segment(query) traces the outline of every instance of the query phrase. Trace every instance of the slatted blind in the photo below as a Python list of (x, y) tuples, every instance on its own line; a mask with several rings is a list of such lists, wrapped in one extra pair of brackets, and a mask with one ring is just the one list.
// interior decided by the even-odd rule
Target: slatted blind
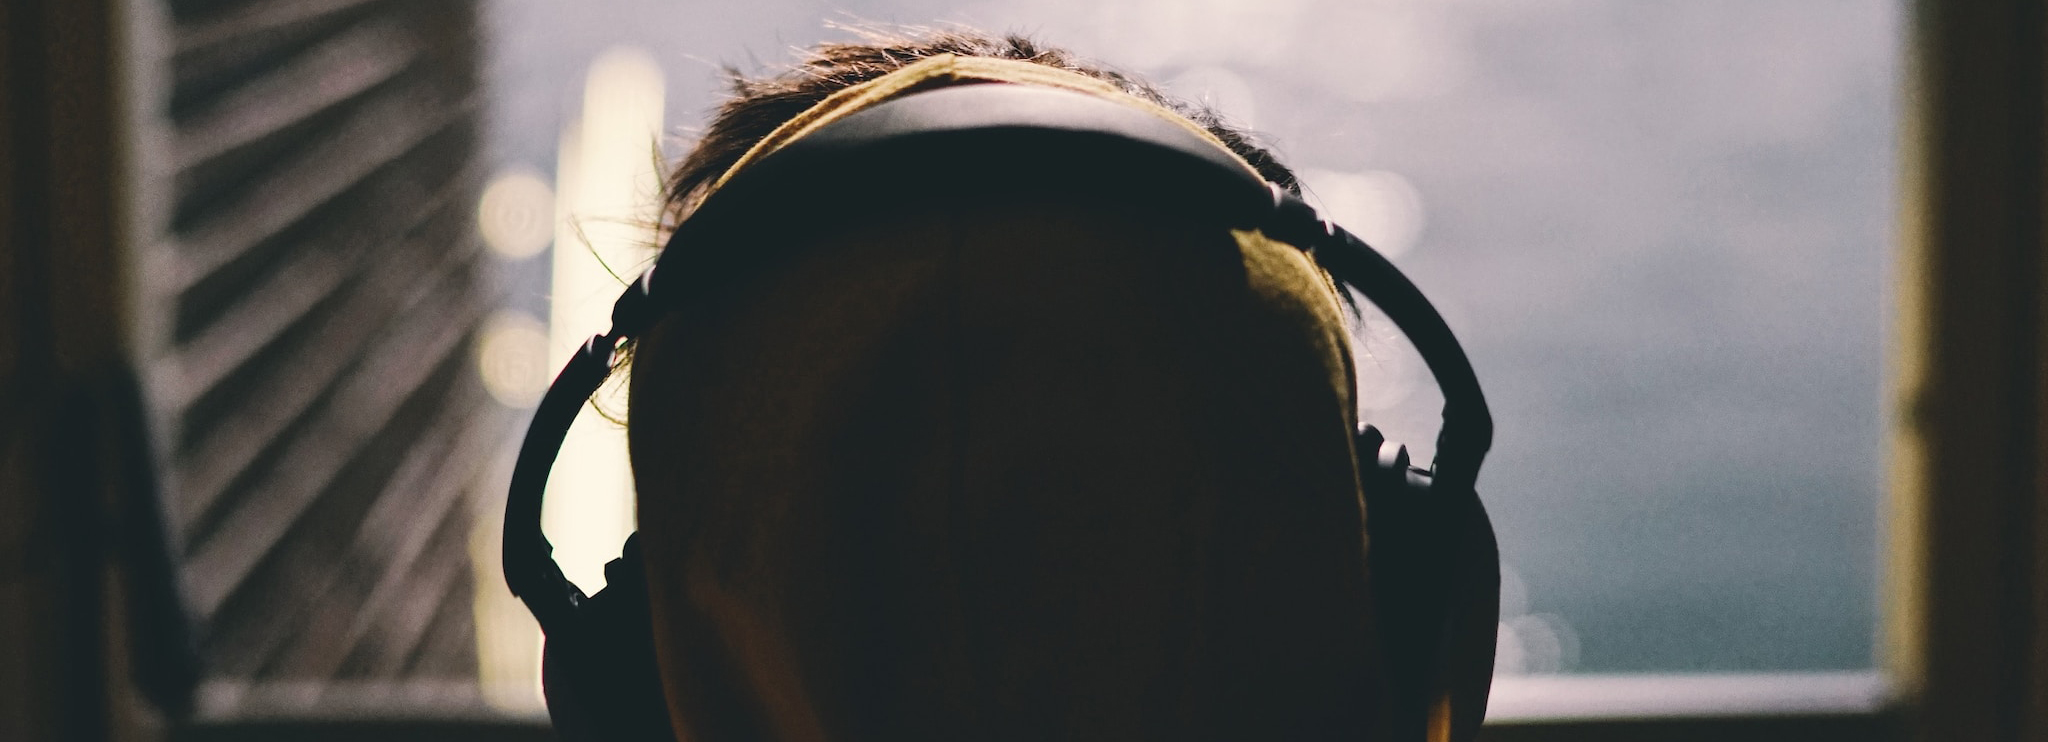
[(471, 493), (504, 439), (508, 423), (477, 383), (470, 347), (490, 300), (473, 223), (477, 186), (479, 52), (474, 3), (461, 0), (166, 0), (170, 26), (169, 156), (174, 174), (167, 235), (146, 254), (143, 282), (162, 329), (148, 372), (151, 398), (169, 430), (169, 512), (182, 539), (184, 575), (215, 697), (212, 706), (303, 701), (366, 687), (433, 689), (459, 702), (476, 677), (470, 561)]

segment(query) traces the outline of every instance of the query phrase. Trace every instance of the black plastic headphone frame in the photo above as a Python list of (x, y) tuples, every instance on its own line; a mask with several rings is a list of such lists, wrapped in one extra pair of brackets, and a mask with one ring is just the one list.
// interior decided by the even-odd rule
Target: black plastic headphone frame
[[(1176, 189), (1228, 228), (1253, 229), (1305, 251), (1341, 285), (1353, 288), (1380, 308), (1410, 339), (1426, 362), (1445, 398), (1435, 460), (1428, 470), (1410, 467), (1405, 447), (1388, 443), (1369, 425), (1357, 437), (1361, 482), (1376, 521), (1392, 522), (1461, 493), (1468, 500), (1493, 435), (1493, 421), (1471, 365), (1448, 326), (1419, 290), (1383, 256), (1291, 194), (1259, 178), (1214, 142), (1153, 112), (1079, 93), (1015, 84), (974, 84), (911, 94), (850, 115), (783, 147), (737, 174), (678, 227), (659, 259), (615, 302), (610, 332), (587, 340), (558, 376), (538, 406), (522, 444), (510, 486), (503, 536), (503, 565), (508, 585), (536, 617), (548, 638), (543, 683), (557, 731), (567, 740), (673, 740), (654, 658), (644, 576), (635, 537), (628, 539), (622, 558), (607, 565), (608, 588), (588, 597), (564, 576), (541, 529), (541, 506), (549, 471), (577, 411), (611, 374), (615, 351), (700, 289), (701, 277), (721, 274), (687, 246), (777, 230), (774, 205), (790, 198), (778, 189), (802, 178), (831, 183), (831, 175), (867, 177), (893, 166), (957, 169), (963, 156), (979, 170), (1011, 177), (1061, 161), (1060, 180), (1089, 182), (1071, 168), (1092, 169), (1128, 188), (1134, 172), (1148, 187)], [(1390, 672), (1429, 672), (1433, 642), (1415, 641), (1413, 650), (1389, 651)], [(1381, 621), (1381, 631), (1435, 625), (1443, 611), (1425, 608), (1413, 615)], [(1386, 548), (1427, 549), (1373, 529), (1375, 559)], [(1415, 528), (1405, 532), (1428, 535), (1439, 530)]]

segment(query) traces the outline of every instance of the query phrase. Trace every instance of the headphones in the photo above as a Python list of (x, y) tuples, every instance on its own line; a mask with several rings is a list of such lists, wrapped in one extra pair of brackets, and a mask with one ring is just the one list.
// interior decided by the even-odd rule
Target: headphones
[[(1373, 301), (1411, 340), (1442, 389), (1445, 402), (1435, 461), (1426, 469), (1411, 466), (1407, 450), (1366, 425), (1355, 437), (1360, 487), (1366, 501), (1368, 556), (1387, 696), (1379, 703), (1392, 739), (1469, 739), (1483, 717), (1497, 624), (1498, 562), (1493, 535), (1473, 486), (1492, 437), (1492, 420), (1476, 377), (1454, 334), (1418, 289), (1381, 255), (1297, 198), (1257, 177), (1223, 146), (1184, 125), (1131, 105), (1053, 87), (987, 82), (909, 93), (825, 124), (736, 172), (678, 227), (658, 260), (615, 302), (610, 332), (589, 339), (566, 365), (538, 405), (515, 464), (507, 503), (502, 560), (508, 585), (534, 615), (546, 635), (542, 682), (552, 722), (565, 742), (674, 741), (655, 658), (646, 581), (637, 535), (627, 538), (621, 557), (605, 566), (608, 587), (588, 597), (563, 576), (541, 527), (542, 500), (550, 468), (579, 409), (610, 375), (616, 350), (741, 264), (766, 264), (798, 240), (784, 238), (891, 199), (880, 193), (808, 200), (795, 220), (788, 206), (806, 183), (940, 183), (975, 172), (1031, 192), (1074, 193), (1106, 203), (1168, 203), (1228, 229), (1253, 229), (1304, 251), (1339, 284)], [(748, 251), (690, 249), (736, 239), (760, 245)]]

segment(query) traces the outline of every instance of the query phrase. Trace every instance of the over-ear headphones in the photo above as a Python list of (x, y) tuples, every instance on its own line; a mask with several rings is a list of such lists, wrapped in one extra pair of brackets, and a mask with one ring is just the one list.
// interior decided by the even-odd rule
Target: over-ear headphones
[[(1260, 179), (1219, 144), (1152, 111), (1082, 93), (1030, 85), (989, 83), (913, 92), (868, 107), (806, 133), (734, 174), (678, 227), (660, 258), (616, 301), (610, 332), (591, 338), (563, 369), (538, 406), (515, 465), (506, 512), (502, 561), (508, 584), (533, 613), (547, 637), (543, 675), (548, 708), (559, 734), (568, 741), (674, 740), (655, 659), (646, 584), (636, 534), (606, 569), (608, 588), (588, 597), (565, 578), (540, 527), (542, 498), (550, 469), (577, 411), (611, 373), (615, 351), (742, 261), (773, 262), (778, 239), (799, 230), (790, 221), (829, 225), (834, 215), (865, 207), (858, 197), (806, 209), (793, 221), (788, 206), (805, 183), (919, 183), (968, 171), (988, 173), (1026, 189), (1060, 189), (1099, 199), (1165, 199), (1224, 228), (1254, 230), (1303, 250), (1337, 282), (1372, 301), (1410, 338), (1443, 391), (1445, 403), (1434, 463), (1426, 469), (1411, 466), (1406, 450), (1366, 425), (1355, 439), (1361, 490), (1366, 497), (1369, 559), (1388, 697), (1379, 702), (1393, 739), (1420, 739), (1428, 732), (1468, 739), (1483, 716), (1497, 617), (1498, 564), (1491, 530), (1473, 486), (1492, 437), (1492, 420), (1475, 374), (1453, 333), (1418, 289), (1381, 255), (1295, 197)], [(764, 245), (745, 255), (690, 248), (737, 238)]]

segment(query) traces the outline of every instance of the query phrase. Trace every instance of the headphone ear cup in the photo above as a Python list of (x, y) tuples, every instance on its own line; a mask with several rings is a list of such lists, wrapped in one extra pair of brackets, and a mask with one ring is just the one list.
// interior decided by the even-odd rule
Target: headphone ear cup
[(1469, 489), (1439, 494), (1452, 500), (1441, 510), (1448, 526), (1453, 575), (1441, 657), (1437, 664), (1443, 673), (1437, 693), (1456, 701), (1449, 715), (1450, 739), (1470, 739), (1483, 722), (1492, 679), (1500, 622), (1499, 609), (1500, 561), (1496, 537), (1487, 514), (1475, 491)]
[(1381, 657), (1390, 697), (1384, 706), (1397, 739), (1424, 739), (1432, 713), (1433, 689), (1438, 683), (1437, 665), (1456, 574), (1446, 527), (1425, 475), (1412, 473), (1406, 447), (1385, 440), (1378, 430), (1368, 425), (1356, 438), (1361, 488), (1366, 506), (1368, 559)]
[(542, 685), (552, 722), (563, 742), (674, 742), (653, 645), (644, 567), (636, 534), (628, 539), (622, 556), (606, 565), (607, 587), (579, 604), (567, 625), (549, 632), (543, 652)]
[(1497, 637), (1499, 573), (1498, 554), (1491, 525), (1474, 491), (1439, 491), (1428, 472), (1412, 468), (1405, 447), (1386, 441), (1380, 432), (1368, 425), (1355, 439), (1367, 516), (1368, 556), (1381, 655), (1391, 698), (1385, 706), (1397, 739), (1470, 739), (1483, 717)]

